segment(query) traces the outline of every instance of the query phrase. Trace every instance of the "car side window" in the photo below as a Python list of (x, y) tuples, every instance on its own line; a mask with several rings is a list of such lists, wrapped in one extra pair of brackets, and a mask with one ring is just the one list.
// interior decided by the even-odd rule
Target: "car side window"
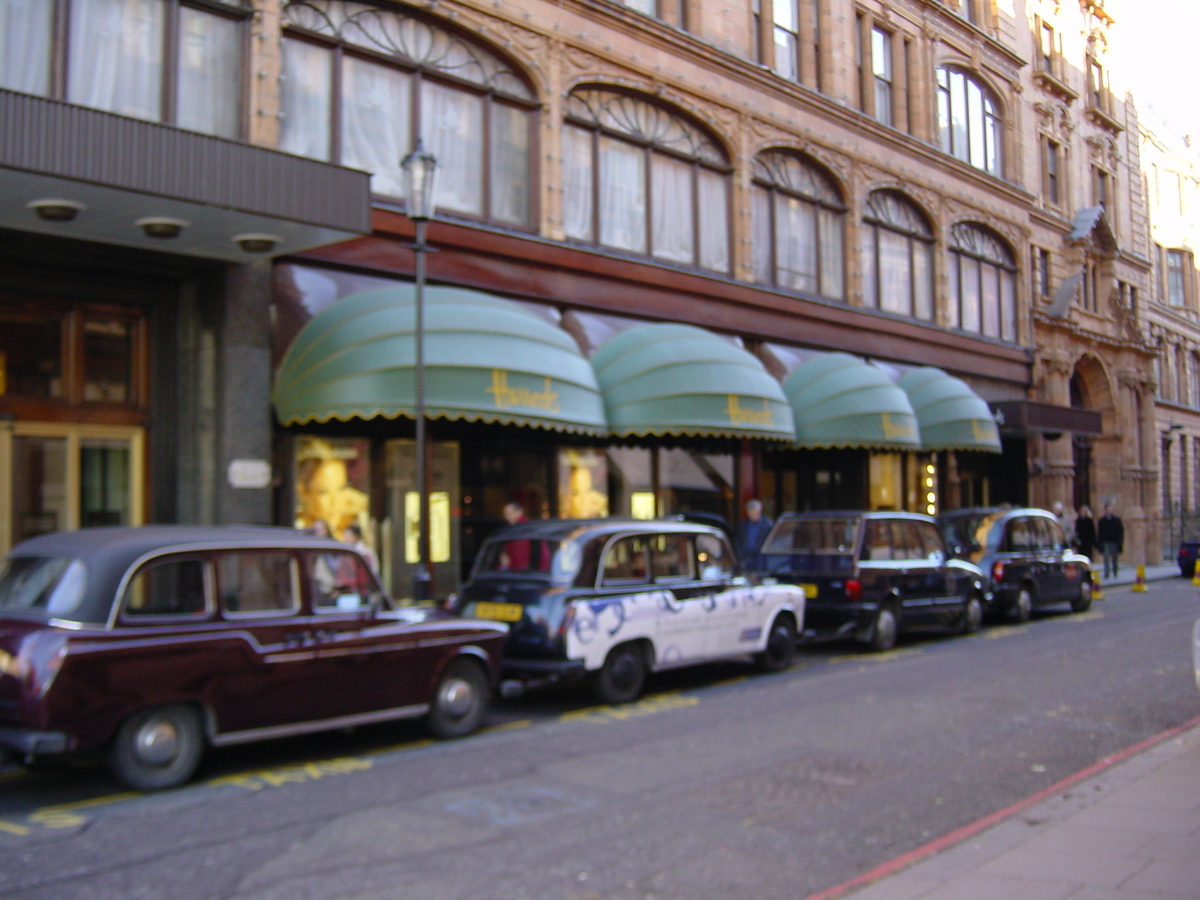
[(893, 557), (897, 559), (920, 560), (926, 557), (921, 535), (917, 527), (920, 523), (913, 521), (902, 520), (893, 523)]
[(379, 590), (371, 573), (357, 554), (343, 551), (311, 551), (305, 554), (303, 569), (307, 577), (313, 606), (318, 612), (353, 611), (368, 607), (371, 601), (371, 595)]
[(204, 615), (209, 608), (204, 575), (204, 561), (202, 557), (176, 557), (152, 561), (141, 567), (129, 581), (122, 600), (121, 612), (124, 617), (137, 618), (172, 616), (191, 618)]
[(921, 558), (925, 559), (944, 558), (945, 554), (944, 545), (935, 525), (931, 523), (920, 521), (911, 522), (915, 533), (921, 544)]
[(695, 539), (696, 555), (696, 561), (699, 567), (700, 578), (707, 580), (727, 578), (732, 575), (732, 554), (726, 542), (717, 536), (708, 534), (698, 534)]
[(1066, 543), (1064, 532), (1060, 524), (1049, 519), (1041, 518), (1037, 520), (1041, 528), (1041, 544), (1046, 550), (1055, 551), (1063, 549)]
[(262, 615), (296, 611), (299, 607), (296, 574), (293, 555), (284, 551), (224, 551), (217, 556), (217, 578), (219, 595), (223, 609), (229, 613)]
[(695, 580), (695, 556), (692, 551), (690, 534), (660, 534), (651, 538), (651, 558), (653, 575), (655, 582), (667, 582)]
[(649, 570), (647, 563), (648, 540), (643, 536), (632, 536), (618, 539), (610, 546), (606, 555), (603, 567), (602, 584), (606, 586), (640, 584), (647, 583)]
[(875, 561), (892, 559), (892, 551), (890, 535), (890, 521), (886, 520), (873, 519), (866, 522), (862, 550), (860, 556), (863, 560)]

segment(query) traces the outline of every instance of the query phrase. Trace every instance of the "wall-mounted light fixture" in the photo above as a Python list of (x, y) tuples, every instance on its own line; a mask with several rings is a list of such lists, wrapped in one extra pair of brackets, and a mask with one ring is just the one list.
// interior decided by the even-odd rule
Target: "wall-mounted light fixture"
[(54, 198), (46, 198), (32, 201), (27, 204), (27, 208), (32, 209), (41, 220), (55, 222), (66, 222), (74, 220), (78, 214), (87, 208), (84, 204), (69, 200)]
[(180, 219), (165, 217), (145, 217), (137, 220), (134, 224), (141, 229), (146, 236), (157, 239), (173, 239), (178, 237), (184, 229), (189, 226), (190, 222)]
[(269, 234), (241, 234), (233, 236), (232, 241), (238, 245), (243, 252), (254, 254), (262, 254), (269, 253), (274, 250), (281, 240), (278, 236)]

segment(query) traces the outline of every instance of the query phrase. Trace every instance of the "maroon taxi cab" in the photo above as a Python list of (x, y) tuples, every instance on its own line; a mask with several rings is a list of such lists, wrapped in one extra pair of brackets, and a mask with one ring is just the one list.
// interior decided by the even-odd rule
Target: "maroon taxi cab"
[(0, 566), (0, 748), (26, 762), (103, 749), (117, 778), (135, 789), (152, 790), (182, 784), (194, 774), (205, 748), (424, 715), (435, 736), (458, 737), (478, 728), (496, 678), (507, 626), (422, 609), (394, 608), (359, 553), (333, 541), (282, 528), (153, 526), (91, 529), (45, 535), (18, 544)]

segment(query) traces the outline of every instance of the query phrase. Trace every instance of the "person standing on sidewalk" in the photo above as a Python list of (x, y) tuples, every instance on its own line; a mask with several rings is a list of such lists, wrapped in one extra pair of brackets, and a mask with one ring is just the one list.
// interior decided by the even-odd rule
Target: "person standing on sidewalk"
[(1105, 513), (1099, 520), (1097, 532), (1097, 536), (1103, 556), (1105, 577), (1116, 577), (1118, 570), (1118, 564), (1119, 554), (1123, 551), (1124, 535), (1123, 523), (1120, 517), (1113, 512), (1112, 504), (1108, 502), (1105, 506)]
[(1078, 552), (1092, 560), (1097, 543), (1097, 536), (1096, 525), (1089, 506), (1083, 504), (1080, 508), (1075, 521), (1075, 545)]

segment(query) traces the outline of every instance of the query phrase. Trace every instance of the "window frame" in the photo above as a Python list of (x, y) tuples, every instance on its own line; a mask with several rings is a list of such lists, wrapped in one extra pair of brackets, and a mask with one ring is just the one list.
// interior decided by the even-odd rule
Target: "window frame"
[(1188, 308), (1191, 294), (1188, 276), (1188, 264), (1190, 255), (1187, 250), (1180, 248), (1165, 248), (1164, 261), (1164, 280), (1166, 305), (1175, 308)]
[[(207, 555), (201, 552), (186, 551), (160, 555), (141, 562), (135, 571), (122, 581), (117, 620), (120, 624), (134, 626), (204, 621), (211, 618), (216, 610), (214, 599), (215, 587), (211, 565)], [(180, 613), (138, 614), (131, 611), (128, 603), (130, 591), (138, 577), (155, 566), (194, 562), (201, 566), (202, 589), (204, 593), (204, 608), (196, 612)]]
[[(529, 90), (530, 98), (523, 98), (500, 91), (493, 85), (484, 85), (429, 66), (354, 43), (342, 37), (313, 31), (284, 19), (281, 31), (281, 40), (291, 40), (318, 47), (330, 54), (330, 73), (328, 151), (325, 161), (340, 165), (344, 154), (343, 138), (344, 118), (343, 88), (346, 59), (354, 59), (402, 73), (409, 77), (409, 151), (422, 134), (423, 86), (426, 82), (459, 91), (481, 100), (482, 116), (480, 144), (483, 157), (480, 202), (482, 215), (438, 204), (437, 214), (525, 232), (536, 232), (539, 219), (539, 189), (538, 141), (541, 108), (534, 86), (519, 66), (491, 43), (479, 41), (457, 29), (449, 22), (420, 15), (413, 10), (382, 8), (380, 12), (393, 12), (402, 19), (411, 18), (502, 61), (509, 66), (509, 73)], [(493, 141), (497, 131), (494, 111), (497, 107), (517, 109), (525, 113), (528, 154), (526, 160), (529, 187), (527, 221), (520, 223), (495, 215), (493, 209), (495, 188), (493, 174), (497, 149)], [(372, 196), (401, 206), (405, 206), (405, 198), (372, 191)]]
[(1062, 181), (1064, 166), (1061, 143), (1048, 136), (1042, 136), (1042, 194), (1044, 202), (1053, 207), (1060, 207), (1065, 193), (1065, 186)]
[[(1017, 292), (1019, 281), (1019, 268), (1015, 253), (1005, 240), (986, 227), (972, 221), (961, 221), (951, 226), (947, 243), (949, 292), (948, 300), (955, 306), (952, 310), (954, 327), (965, 332), (1012, 343), (1018, 342), (1020, 299)], [(964, 268), (969, 262), (977, 274), (978, 293), (975, 298), (977, 308), (973, 311), (977, 328), (967, 328), (964, 304), (967, 299), (964, 289)], [(980, 235), (980, 240), (994, 244), (1008, 258), (1003, 262), (983, 250), (966, 246), (967, 241), (962, 239), (965, 230)], [(995, 278), (996, 320), (999, 332), (992, 334), (988, 330), (988, 296), (986, 279), (990, 276)], [(1005, 297), (1006, 284), (1009, 292), (1009, 303), (1006, 310)]]
[[(1006, 156), (1004, 145), (1005, 120), (996, 94), (986, 82), (968, 70), (952, 65), (938, 66), (936, 74), (937, 110), (939, 142), (942, 151), (980, 171), (1002, 178), (1005, 172)], [(959, 133), (954, 124), (956, 107), (961, 107), (965, 113), (962, 131), (963, 146), (959, 146)], [(973, 109), (972, 98), (977, 96), (979, 109)], [(982, 164), (975, 161), (978, 152)]]
[[(871, 240), (872, 259), (869, 264), (864, 258), (861, 267), (865, 276), (871, 277), (875, 283), (868, 289), (864, 276), (862, 295), (865, 307), (876, 311), (905, 316), (920, 321), (935, 322), (937, 317), (936, 304), (936, 262), (935, 255), (936, 237), (931, 219), (921, 206), (901, 191), (891, 188), (881, 188), (868, 193), (862, 220), (863, 250), (865, 254), (867, 239)], [(884, 231), (905, 239), (908, 250), (908, 311), (902, 312), (883, 308), (883, 256), (881, 252), (880, 236)], [(916, 216), (926, 229), (925, 234), (873, 215), (871, 199), (876, 193), (896, 198)], [(927, 284), (928, 296), (919, 295), (918, 272), (916, 247), (924, 247), (928, 274)], [(928, 303), (928, 315), (918, 314), (918, 307)]]
[[(677, 108), (656, 102), (642, 94), (617, 90), (608, 85), (581, 85), (575, 91), (608, 94), (642, 104), (688, 126), (712, 144), (725, 160), (721, 165), (703, 159), (700, 154), (689, 155), (645, 137), (640, 137), (596, 121), (586, 121), (568, 108), (563, 117), (563, 135), (568, 127), (587, 134), (590, 172), (590, 237), (566, 236), (567, 241), (612, 252), (635, 255), (656, 264), (685, 267), (722, 276), (731, 276), (734, 264), (733, 227), (734, 211), (733, 178), (734, 170), (724, 146), (716, 137)], [(638, 250), (607, 243), (602, 240), (604, 225), (602, 217), (602, 143), (605, 139), (640, 151), (644, 193), (644, 249)], [(691, 262), (686, 262), (657, 255), (654, 238), (655, 197), (653, 168), (656, 154), (668, 160), (687, 165), (690, 171), (691, 193)], [(725, 211), (725, 269), (707, 267), (702, 261), (701, 172), (713, 173), (723, 180)], [(564, 183), (569, 178), (564, 170)]]
[[(765, 192), (767, 205), (769, 282), (757, 281), (757, 255), (761, 248), (751, 247), (757, 283), (766, 284), (781, 290), (794, 290), (844, 302), (847, 291), (847, 228), (849, 211), (844, 201), (844, 193), (833, 177), (823, 167), (801, 154), (769, 148), (755, 156), (751, 182), (752, 191)], [(816, 290), (808, 291), (782, 284), (779, 275), (778, 247), (780, 239), (777, 200), (779, 196), (805, 204), (813, 209), (815, 218)], [(760, 172), (767, 164), (759, 161), (777, 155), (791, 158), (822, 180), (832, 193), (838, 194), (840, 202), (836, 205), (822, 197), (805, 193), (767, 178)], [(840, 248), (840, 272), (836, 275), (841, 287), (840, 295), (828, 294), (823, 290), (828, 273), (820, 227), (822, 211), (837, 216), (839, 224)]]
[[(249, 133), (250, 86), (249, 77), (251, 38), (249, 24), (257, 12), (249, 4), (238, 6), (219, 0), (164, 0), (160, 54), (160, 77), (157, 94), (159, 114), (153, 119), (93, 106), (71, 98), (71, 56), (75, 38), (72, 32), (73, 21), (77, 19), (76, 0), (44, 0), (53, 3), (54, 9), (49, 17), (47, 92), (41, 96), (144, 121), (190, 130), (178, 124), (180, 71), (180, 10), (186, 8), (226, 19), (240, 24), (237, 46), (239, 57), (237, 80), (235, 127), (233, 134), (200, 131), (194, 132), (230, 140), (245, 140)], [(89, 41), (91, 36), (83, 36), (82, 41)]]
[[(265, 619), (284, 619), (298, 617), (303, 609), (302, 582), (299, 563), (295, 552), (289, 548), (266, 547), (245, 547), (243, 548), (224, 548), (213, 552), (211, 563), (213, 570), (214, 596), (222, 619), (230, 620)], [(292, 603), (289, 608), (275, 608), (244, 610), (230, 610), (222, 593), (221, 562), (223, 558), (239, 555), (257, 556), (276, 555), (286, 558), (289, 572), (289, 584)]]

